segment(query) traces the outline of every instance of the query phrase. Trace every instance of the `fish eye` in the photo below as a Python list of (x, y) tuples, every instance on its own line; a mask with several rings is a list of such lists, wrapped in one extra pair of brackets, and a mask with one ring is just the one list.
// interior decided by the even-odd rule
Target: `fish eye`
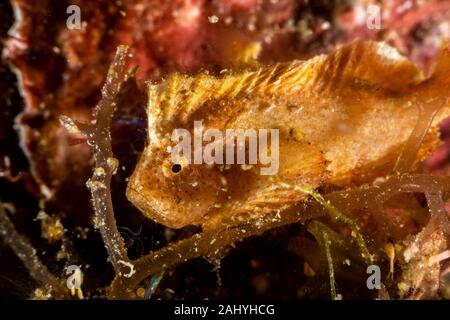
[(187, 163), (183, 158), (179, 159), (176, 159), (166, 158), (162, 164), (162, 171), (163, 175), (167, 178), (171, 178), (179, 174), (187, 167)]
[(172, 172), (175, 174), (180, 173), (182, 169), (182, 168), (181, 164), (173, 164), (171, 168)]

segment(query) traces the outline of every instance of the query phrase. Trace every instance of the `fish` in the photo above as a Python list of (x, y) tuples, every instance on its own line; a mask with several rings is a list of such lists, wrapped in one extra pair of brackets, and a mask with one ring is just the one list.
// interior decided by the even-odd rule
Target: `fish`
[[(305, 61), (296, 60), (268, 65), (255, 64), (214, 74), (205, 70), (194, 75), (171, 73), (161, 83), (148, 83), (148, 141), (128, 182), (126, 193), (128, 199), (147, 217), (168, 227), (178, 229), (190, 225), (201, 226), (204, 230), (230, 227), (258, 219), (269, 213), (284, 211), (307, 199), (308, 195), (298, 189), (285, 187), (290, 184), (305, 185), (312, 189), (325, 188), (333, 189), (351, 187), (372, 183), (375, 179), (413, 168), (439, 145), (439, 123), (450, 115), (450, 44), (444, 44), (431, 75), (426, 75), (414, 64), (385, 43), (361, 41), (337, 47), (331, 53), (317, 56)], [(196, 140), (200, 123), (202, 131), (221, 132), (225, 137), (227, 130), (262, 133), (265, 129), (272, 134), (258, 146), (257, 157), (263, 151), (279, 157), (275, 174), (261, 174), (268, 163), (243, 163), (236, 160), (237, 155), (230, 156), (231, 163), (209, 163), (192, 161), (199, 146), (203, 152), (210, 146), (217, 152), (221, 148), (227, 152), (231, 140)], [(174, 132), (183, 132), (194, 139), (187, 142), (183, 155), (174, 157), (173, 150), (178, 148), (180, 139), (174, 139)], [(251, 158), (250, 134), (245, 136), (243, 150), (246, 160)], [(197, 160), (205, 159), (198, 154)]]

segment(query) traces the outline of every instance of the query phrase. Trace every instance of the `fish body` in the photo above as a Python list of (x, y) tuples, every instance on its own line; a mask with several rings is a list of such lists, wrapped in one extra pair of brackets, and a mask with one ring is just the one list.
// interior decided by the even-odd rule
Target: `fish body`
[[(268, 66), (256, 66), (215, 75), (207, 73), (191, 76), (174, 73), (161, 83), (149, 85), (148, 122), (148, 143), (127, 186), (127, 198), (150, 218), (169, 227), (178, 228), (193, 224), (209, 228), (234, 224), (277, 210), (281, 212), (306, 198), (303, 193), (282, 186), (285, 181), (316, 187), (327, 185), (343, 187), (370, 183), (377, 177), (391, 174), (398, 158), (424, 112), (421, 108), (439, 108), (417, 157), (418, 161), (436, 146), (439, 140), (437, 126), (450, 112), (448, 97), (450, 88), (450, 46), (443, 49), (434, 73), (426, 79), (421, 70), (384, 43), (359, 42), (351, 45), (340, 47), (328, 55), (322, 55), (307, 61), (294, 61)], [(273, 156), (276, 165), (258, 162), (249, 165), (251, 151), (248, 134), (245, 140), (245, 164), (238, 162), (235, 155), (234, 163), (227, 164), (225, 154), (221, 163), (194, 162), (198, 146), (203, 153), (213, 141), (202, 135), (210, 129), (226, 138), (227, 130), (242, 130), (249, 133), (271, 132), (262, 148), (259, 143), (256, 158), (261, 161), (262, 150)], [(173, 137), (179, 128), (190, 135), (192, 159), (173, 158), (173, 151), (179, 141)], [(213, 139), (221, 144), (226, 154), (228, 140)], [(272, 174), (261, 174), (269, 165), (276, 169)], [(200, 125), (202, 141), (194, 141)], [(196, 159), (205, 160), (200, 153)], [(277, 142), (273, 133), (278, 132)]]

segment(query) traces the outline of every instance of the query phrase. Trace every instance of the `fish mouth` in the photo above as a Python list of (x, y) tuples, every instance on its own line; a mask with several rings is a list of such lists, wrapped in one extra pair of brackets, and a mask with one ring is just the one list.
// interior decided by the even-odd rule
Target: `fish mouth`
[(175, 229), (179, 229), (184, 227), (189, 224), (182, 219), (176, 218), (172, 218), (168, 210), (161, 210), (154, 206), (153, 203), (161, 203), (162, 201), (154, 199), (144, 195), (142, 191), (138, 191), (134, 186), (129, 185), (126, 190), (126, 196), (129, 201), (135, 206), (148, 218), (153, 220), (158, 223), (170, 228)]

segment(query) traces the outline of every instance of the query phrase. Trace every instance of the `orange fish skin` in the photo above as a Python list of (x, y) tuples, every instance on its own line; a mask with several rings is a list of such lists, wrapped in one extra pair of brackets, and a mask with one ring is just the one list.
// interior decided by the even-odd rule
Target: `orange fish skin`
[[(149, 85), (149, 103), (147, 109), (149, 120), (149, 141), (129, 181), (127, 188), (127, 198), (148, 217), (171, 228), (179, 228), (189, 225), (200, 225), (209, 228), (238, 224), (273, 211), (281, 212), (306, 198), (304, 194), (281, 186), (283, 181), (295, 182), (316, 188), (323, 185), (352, 186), (371, 182), (377, 177), (391, 174), (397, 159), (418, 121), (420, 105), (425, 105), (429, 108), (441, 107), (417, 157), (418, 161), (439, 143), (437, 125), (450, 114), (448, 95), (450, 89), (450, 46), (444, 47), (435, 72), (428, 78), (412, 63), (399, 55), (395, 50), (383, 43), (358, 42), (338, 49), (328, 55), (322, 55), (307, 61), (296, 61), (269, 66), (248, 68), (215, 76), (205, 73), (194, 76), (172, 74), (163, 83)], [(251, 167), (235, 164), (229, 165), (183, 164), (181, 172), (173, 174), (170, 150), (175, 146), (170, 137), (174, 129), (183, 128), (193, 133), (194, 121), (202, 121), (204, 129), (215, 128), (223, 132), (227, 129), (279, 129), (279, 169), (276, 175), (260, 175), (260, 164)]]

